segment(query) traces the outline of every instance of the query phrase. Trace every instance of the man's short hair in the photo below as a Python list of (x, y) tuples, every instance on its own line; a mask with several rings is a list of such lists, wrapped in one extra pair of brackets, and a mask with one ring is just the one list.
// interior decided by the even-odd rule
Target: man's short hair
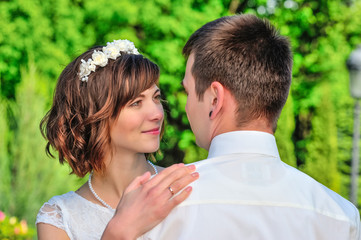
[(281, 36), (274, 26), (271, 25), (268, 20), (263, 20), (253, 15), (244, 14), (224, 17), (215, 20), (206, 24), (192, 34), (183, 49), (183, 54), (187, 57), (194, 53), (194, 63), (192, 69), (192, 74), (195, 79), (196, 91), (200, 101), (203, 99), (203, 94), (213, 81), (217, 81), (224, 85), (233, 95), (238, 103), (237, 116), (238, 127), (245, 125), (251, 121), (263, 117), (267, 118), (275, 131), (278, 118), (283, 107), (287, 99), (291, 82), (292, 68), (292, 55), (289, 42), (285, 37)]

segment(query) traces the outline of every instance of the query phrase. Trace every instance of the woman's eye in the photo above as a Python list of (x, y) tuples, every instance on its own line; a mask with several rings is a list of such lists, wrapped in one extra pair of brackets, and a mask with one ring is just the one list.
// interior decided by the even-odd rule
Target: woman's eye
[(136, 101), (129, 105), (132, 106), (139, 106), (141, 102), (141, 100), (137, 100), (139, 101)]
[(160, 94), (155, 96), (154, 95), (154, 99), (158, 101), (160, 101), (162, 98)]

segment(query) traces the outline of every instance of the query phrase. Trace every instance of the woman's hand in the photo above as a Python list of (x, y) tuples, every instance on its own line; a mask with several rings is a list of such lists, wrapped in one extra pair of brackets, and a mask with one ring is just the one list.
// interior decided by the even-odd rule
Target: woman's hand
[(135, 239), (150, 230), (163, 220), (168, 215), (172, 209), (186, 199), (190, 194), (192, 190), (191, 186), (185, 187), (200, 177), (193, 165), (186, 166), (183, 164), (176, 164), (167, 168), (151, 179), (150, 178), (150, 173), (148, 172), (136, 178), (126, 189), (124, 194), (116, 209), (116, 213), (108, 224), (103, 234), (102, 239)]

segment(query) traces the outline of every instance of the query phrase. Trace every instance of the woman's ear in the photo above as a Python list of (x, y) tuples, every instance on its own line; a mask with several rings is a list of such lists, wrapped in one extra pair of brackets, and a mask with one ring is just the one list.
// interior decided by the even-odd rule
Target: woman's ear
[(209, 117), (211, 120), (215, 118), (220, 112), (223, 106), (224, 102), (225, 87), (220, 83), (216, 81), (215, 81), (211, 83), (210, 88), (210, 96), (209, 100), (211, 101), (210, 107), (211, 106)]

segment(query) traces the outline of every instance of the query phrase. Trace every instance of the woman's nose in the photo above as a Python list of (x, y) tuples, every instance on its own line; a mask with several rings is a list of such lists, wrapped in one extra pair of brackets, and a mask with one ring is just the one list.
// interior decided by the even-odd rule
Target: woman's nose
[(149, 110), (150, 110), (149, 113), (150, 111), (150, 116), (151, 120), (155, 121), (159, 121), (163, 120), (164, 114), (163, 107), (161, 103), (153, 103)]

